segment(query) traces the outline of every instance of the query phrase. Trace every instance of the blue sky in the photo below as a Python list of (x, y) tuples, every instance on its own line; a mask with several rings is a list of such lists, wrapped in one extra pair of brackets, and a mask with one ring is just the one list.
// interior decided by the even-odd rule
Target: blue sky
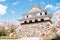
[(48, 13), (48, 14), (52, 14), (59, 10), (60, 10), (60, 0), (0, 0), (0, 20), (9, 20), (18, 21), (18, 19), (24, 17), (22, 16), (25, 12), (26, 13), (32, 8), (30, 7), (36, 4), (40, 6), (42, 10), (43, 9), (47, 9)]

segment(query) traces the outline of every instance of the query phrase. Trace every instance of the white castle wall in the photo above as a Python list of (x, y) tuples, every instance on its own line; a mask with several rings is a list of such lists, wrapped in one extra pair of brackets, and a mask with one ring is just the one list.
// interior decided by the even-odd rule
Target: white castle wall
[(41, 19), (38, 19), (38, 21), (41, 21)]
[(33, 17), (30, 15), (28, 15), (28, 18)]
[(41, 11), (42, 15), (39, 14), (41, 13), (37, 13), (36, 16), (41, 16), (46, 14), (44, 13), (46, 12), (42, 12)]
[[(47, 18), (41, 18), (36, 20), (41, 21), (41, 19), (48, 20), (50, 20), (49, 17), (45, 17)], [(28, 23), (29, 23), (30, 20), (25, 21)], [(32, 22), (35, 22), (35, 20), (32, 20)], [(21, 21), (21, 23), (24, 23), (24, 21)]]
[(27, 17), (28, 16), (28, 18), (33, 17), (30, 15), (26, 15), (25, 16), (26, 19)]
[(43, 19), (45, 20), (51, 20), (47, 17), (45, 18)]
[(27, 20), (27, 23), (29, 23), (29, 20)]
[(40, 16), (40, 13), (37, 13), (36, 16)]
[(20, 21), (20, 23), (24, 23), (24, 21)]
[(35, 22), (35, 20), (32, 20), (32, 22)]
[(45, 15), (45, 12), (42, 12), (42, 15)]

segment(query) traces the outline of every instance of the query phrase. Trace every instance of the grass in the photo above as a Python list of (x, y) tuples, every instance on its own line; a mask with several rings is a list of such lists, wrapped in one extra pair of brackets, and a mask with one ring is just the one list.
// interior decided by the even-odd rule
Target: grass
[(0, 39), (18, 39), (17, 35), (16, 37), (10, 36), (9, 36), (0, 36)]

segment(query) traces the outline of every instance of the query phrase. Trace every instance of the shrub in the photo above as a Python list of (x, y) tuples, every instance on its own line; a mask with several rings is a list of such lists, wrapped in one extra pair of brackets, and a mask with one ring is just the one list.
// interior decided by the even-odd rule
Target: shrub
[(0, 36), (6, 36), (5, 31), (1, 30), (0, 31)]
[(52, 38), (52, 40), (60, 40), (60, 36), (57, 35), (56, 37)]

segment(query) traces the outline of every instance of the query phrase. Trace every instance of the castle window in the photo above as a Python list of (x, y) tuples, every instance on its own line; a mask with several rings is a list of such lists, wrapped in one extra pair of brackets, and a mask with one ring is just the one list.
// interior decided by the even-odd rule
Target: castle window
[(41, 19), (42, 22), (44, 22), (44, 19)]
[(30, 20), (29, 23), (32, 23), (32, 20)]
[(42, 13), (39, 14), (42, 15)]
[(28, 14), (27, 17), (28, 19)]
[(45, 12), (45, 15), (47, 15), (47, 12)]
[(38, 20), (35, 20), (35, 22), (38, 22)]
[(24, 21), (24, 23), (27, 23), (27, 21)]

